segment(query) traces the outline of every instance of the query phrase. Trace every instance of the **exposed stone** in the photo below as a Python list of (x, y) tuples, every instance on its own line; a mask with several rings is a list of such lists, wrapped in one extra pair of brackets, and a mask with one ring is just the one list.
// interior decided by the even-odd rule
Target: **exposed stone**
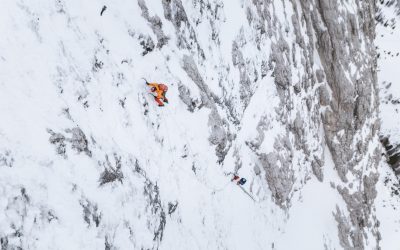
[(202, 98), (202, 102), (206, 107), (212, 109), (208, 120), (208, 124), (211, 128), (211, 132), (209, 138), (210, 143), (216, 146), (216, 154), (218, 157), (220, 162), (223, 160), (229, 148), (228, 147), (229, 136), (224, 127), (225, 123), (220, 116), (217, 110), (217, 104), (220, 104), (220, 99), (213, 93), (211, 91), (205, 83), (201, 75), (198, 70), (193, 58), (185, 55), (182, 62), (183, 69), (185, 70), (188, 75), (198, 87), (201, 93)]
[(115, 162), (113, 167), (113, 165), (110, 161), (108, 155), (106, 155), (106, 161), (107, 162), (103, 163), (104, 169), (104, 170), (100, 176), (99, 183), (100, 181), (100, 185), (102, 185), (116, 181), (119, 181), (122, 185), (122, 181), (124, 177), (124, 176), (121, 170), (121, 165), (122, 167), (121, 161), (121, 157), (120, 157), (115, 154), (114, 153), (114, 158)]
[(164, 8), (164, 14), (165, 18), (173, 23), (177, 36), (177, 47), (184, 49), (191, 49), (195, 48), (197, 50), (198, 54), (201, 59), (205, 59), (205, 55), (203, 50), (198, 42), (195, 30), (194, 30), (189, 21), (185, 10), (182, 4), (181, 0), (162, 0), (163, 10)]
[(277, 204), (283, 208), (288, 208), (290, 205), (290, 196), (295, 179), (294, 172), (292, 168), (292, 150), (289, 141), (285, 138), (280, 138), (275, 140), (274, 147), (278, 153), (267, 153), (269, 154), (261, 153), (259, 155), (259, 159), (265, 171), (266, 175), (265, 177), (267, 181), (269, 188), (272, 192), (274, 200)]
[(386, 159), (387, 163), (391, 166), (394, 171), (396, 175), (400, 175), (400, 145), (392, 145), (390, 142), (388, 137), (381, 136), (380, 139), (381, 142), (386, 151)]
[(324, 162), (317, 157), (316, 156), (312, 162), (311, 161), (312, 169), (312, 170), (314, 174), (320, 182), (323, 182), (323, 168)]
[(193, 100), (191, 96), (190, 90), (184, 85), (180, 83), (178, 85), (179, 96), (182, 101), (186, 104), (187, 108), (190, 112), (194, 112), (197, 106), (197, 100)]
[(349, 239), (351, 228), (351, 227), (345, 216), (342, 213), (339, 208), (340, 207), (336, 207), (336, 213), (334, 213), (335, 220), (337, 221), (338, 225), (338, 234), (340, 245), (346, 250), (356, 249), (350, 244), (350, 239)]
[(92, 226), (99, 227), (101, 221), (102, 215), (102, 214), (99, 210), (97, 204), (91, 202), (87, 199), (82, 199), (80, 202), (81, 207), (82, 205), (83, 211), (83, 217), (84, 221), (89, 225), (87, 226)]
[(149, 53), (153, 51), (155, 47), (154, 43), (150, 36), (146, 36), (140, 35), (139, 38), (139, 42), (143, 49), (142, 55), (144, 56)]
[(157, 37), (158, 42), (157, 43), (157, 48), (161, 49), (164, 45), (168, 43), (169, 39), (164, 33), (162, 29), (163, 24), (162, 23), (161, 19), (156, 15), (157, 16), (150, 17), (148, 9), (144, 0), (138, 0), (139, 7), (140, 7), (142, 12), (142, 16), (148, 21), (153, 31)]
[(151, 226), (150, 230), (153, 230), (154, 237), (153, 240), (157, 242), (157, 246), (161, 242), (163, 237), (164, 231), (166, 224), (166, 217), (163, 206), (162, 206), (160, 198), (160, 193), (159, 188), (157, 184), (154, 185), (150, 180), (146, 180), (144, 190), (144, 194), (147, 198), (148, 202), (147, 209), (149, 209), (151, 213), (154, 218), (155, 222), (149, 222), (149, 226)]
[(66, 157), (66, 147), (65, 140), (66, 140), (65, 136), (60, 133), (56, 133), (54, 132), (50, 129), (48, 129), (47, 132), (51, 134), (49, 141), (50, 143), (55, 145), (56, 147), (56, 153), (65, 157)]
[(330, 103), (330, 98), (331, 100), (329, 92), (326, 86), (324, 85), (323, 85), (318, 88), (319, 92), (319, 96), (320, 98), (319, 100), (321, 105), (324, 106), (328, 106)]
[(5, 166), (10, 168), (13, 167), (15, 161), (10, 150), (5, 150), (4, 152), (0, 152), (0, 167)]
[(92, 154), (88, 147), (88, 141), (85, 135), (82, 130), (78, 127), (76, 127), (72, 129), (66, 129), (66, 132), (72, 134), (72, 138), (67, 140), (72, 143), (72, 148), (77, 150), (80, 154), (80, 152), (85, 152), (90, 158)]

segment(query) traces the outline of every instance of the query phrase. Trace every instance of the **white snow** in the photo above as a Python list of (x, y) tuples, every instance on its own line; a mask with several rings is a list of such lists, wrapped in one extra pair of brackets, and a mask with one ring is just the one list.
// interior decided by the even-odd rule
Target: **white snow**
[[(275, 138), (287, 135), (278, 118), (276, 109), (280, 101), (271, 71), (264, 78), (252, 79), (250, 90), (254, 92), (238, 126), (231, 127), (236, 136), (223, 162), (218, 164), (214, 146), (209, 143), (210, 128), (208, 124), (210, 109), (205, 107), (190, 113), (179, 97), (179, 83), (190, 89), (192, 98), (201, 101), (202, 92), (182, 68), (183, 55), (195, 56), (193, 51), (178, 48), (176, 44), (177, 35), (173, 25), (165, 19), (161, 1), (145, 1), (151, 17), (156, 15), (163, 21), (163, 31), (171, 40), (162, 48), (157, 48), (143, 57), (139, 36), (145, 33), (157, 44), (157, 37), (143, 17), (137, 1), (47, 1), (3, 0), (0, 12), (0, 136), (0, 211), (0, 238), (10, 235), (8, 245), (19, 245), (24, 249), (102, 249), (107, 243), (118, 249), (290, 249), (320, 250), (325, 245), (330, 249), (341, 249), (338, 238), (337, 225), (333, 215), (337, 206), (344, 209), (345, 203), (330, 183), (338, 179), (329, 151), (325, 147), (324, 182), (319, 182), (311, 172), (310, 164), (301, 152), (294, 152), (295, 185), (290, 208), (286, 212), (274, 203), (265, 175), (265, 170), (260, 168), (257, 157), (244, 143), (258, 137), (257, 125), (261, 117), (266, 117), (268, 124), (260, 150), (266, 154), (273, 151)], [(263, 60), (268, 61), (271, 43), (276, 41), (276, 37), (262, 41), (260, 50), (256, 50), (256, 34), (247, 22), (246, 9), (251, 3), (239, 0), (210, 2), (223, 2), (222, 14), (214, 24), (218, 32), (220, 44), (211, 39), (211, 25), (207, 19), (197, 26), (193, 19), (202, 17), (195, 10), (191, 1), (183, 1), (189, 20), (208, 59), (198, 64), (199, 71), (211, 91), (219, 97), (224, 95), (219, 82), (230, 87), (225, 94), (234, 100), (240, 100), (239, 71), (232, 63), (232, 44), (235, 39), (246, 36), (247, 40), (241, 47), (246, 65), (259, 71)], [(79, 126), (86, 136), (92, 156), (77, 152), (66, 140), (66, 157), (56, 154), (55, 145), (50, 144), (48, 128), (71, 139), (71, 133), (65, 131)], [(289, 25), (288, 45), (295, 43), (291, 21), (293, 10), (290, 2), (277, 2), (272, 12), (282, 29)], [(163, 109), (156, 106), (141, 77), (152, 81), (168, 83), (168, 104)], [(106, 156), (115, 168), (114, 154), (121, 159), (122, 180), (100, 186), (99, 177), (107, 166)], [(382, 225), (389, 225), (384, 234), (382, 249), (390, 249), (396, 239), (391, 230), (398, 230), (390, 219), (399, 214), (391, 210), (390, 217), (382, 217)], [(235, 149), (239, 152), (242, 165), (238, 173), (249, 181), (243, 187), (255, 201), (229, 180), (236, 164)], [(381, 63), (380, 81), (394, 81), (390, 76), (395, 74), (395, 58)], [(143, 193), (150, 182), (158, 187), (160, 206), (154, 213), (149, 196)], [(154, 234), (159, 226), (161, 206), (165, 214), (166, 222), (162, 240), (155, 239)], [(13, 167), (3, 166), (1, 159), (4, 152), (12, 152)], [(391, 119), (397, 121), (389, 107), (382, 106), (382, 120)], [(383, 130), (396, 136), (400, 134), (393, 124), (383, 123)], [(300, 65), (293, 77), (294, 84), (300, 81), (304, 70)], [(320, 152), (319, 143), (309, 135), (310, 149)], [(98, 208), (91, 207), (89, 218), (84, 219), (85, 207), (89, 203)], [(292, 104), (301, 110), (306, 108), (299, 98)], [(168, 215), (169, 204), (178, 203), (176, 211)], [(242, 103), (233, 101), (235, 111), (242, 111)], [(301, 61), (300, 47), (296, 47), (295, 61)], [(315, 54), (315, 69), (321, 68), (320, 58)], [(383, 215), (387, 210), (377, 204), (377, 213)], [(94, 216), (96, 210), (100, 216), (100, 224), (96, 225)], [(136, 161), (145, 174), (134, 171)], [(19, 229), (24, 237), (10, 237)], [(24, 200), (21, 188), (25, 188), (29, 201)], [(107, 10), (100, 16), (102, 6), (107, 4)], [(344, 8), (350, 10), (354, 5), (347, 3)], [(226, 112), (220, 110), (222, 119), (226, 119)], [(395, 45), (398, 40), (392, 40), (387, 46)], [(96, 59), (103, 64), (95, 68)], [(385, 194), (380, 200), (390, 199)]]

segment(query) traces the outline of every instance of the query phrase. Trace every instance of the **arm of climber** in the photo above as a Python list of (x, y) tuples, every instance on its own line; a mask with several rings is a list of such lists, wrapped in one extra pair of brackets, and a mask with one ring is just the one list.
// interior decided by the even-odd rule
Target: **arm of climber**
[(151, 87), (158, 87), (158, 84), (156, 83), (152, 83), (146, 82), (147, 85)]

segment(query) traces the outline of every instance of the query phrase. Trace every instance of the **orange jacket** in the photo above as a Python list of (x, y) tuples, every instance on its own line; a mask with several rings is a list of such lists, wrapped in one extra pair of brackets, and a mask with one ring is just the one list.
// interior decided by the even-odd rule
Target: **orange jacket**
[(166, 87), (166, 86), (162, 84), (152, 83), (148, 83), (149, 86), (152, 87), (152, 92), (155, 92), (156, 94), (156, 98), (160, 99), (164, 99), (165, 97), (165, 92), (164, 87)]

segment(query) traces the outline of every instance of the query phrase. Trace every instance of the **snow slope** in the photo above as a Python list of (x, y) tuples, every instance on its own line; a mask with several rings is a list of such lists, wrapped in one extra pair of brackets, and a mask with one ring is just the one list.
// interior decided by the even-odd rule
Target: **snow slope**
[(382, 237), (382, 249), (398, 249), (398, 236), (400, 233), (400, 213), (398, 209), (400, 206), (400, 181), (398, 175), (398, 161), (395, 156), (398, 152), (397, 145), (400, 145), (399, 120), (398, 101), (400, 97), (400, 84), (398, 81), (397, 73), (400, 62), (400, 31), (398, 25), (400, 18), (398, 14), (400, 5), (395, 1), (380, 1), (378, 6), (379, 10), (377, 13), (377, 37), (375, 42), (377, 47), (378, 54), (378, 79), (380, 94), (380, 105), (381, 133), (382, 137), (386, 137), (393, 149), (386, 152), (386, 157), (382, 160), (387, 160), (389, 164), (385, 161), (380, 168), (380, 180), (377, 187), (378, 193), (377, 202), (377, 214), (379, 218)]
[[(378, 106), (376, 85), (373, 2), (299, 1), (186, 0), (136, 1), (48, 1), (4, 0), (0, 12), (0, 101), (0, 210), (0, 241), (2, 249), (360, 249), (378, 249), (380, 242), (378, 216), (386, 212), (375, 199), (383, 180), (377, 180), (381, 149), (378, 138)], [(169, 104), (162, 108), (157, 107), (142, 78), (167, 84)], [(242, 190), (230, 181), (233, 172), (248, 179)], [(384, 250), (394, 248), (393, 241), (386, 241)], [(392, 231), (384, 232), (381, 237), (393, 239)]]

